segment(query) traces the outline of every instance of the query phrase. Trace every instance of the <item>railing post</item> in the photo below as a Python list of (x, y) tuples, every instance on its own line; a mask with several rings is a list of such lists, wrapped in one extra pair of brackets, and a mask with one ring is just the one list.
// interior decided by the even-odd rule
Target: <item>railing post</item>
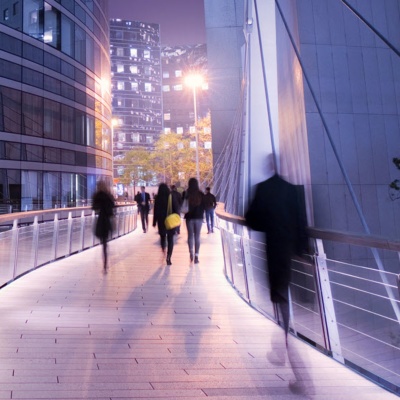
[(11, 254), (10, 261), (10, 268), (13, 272), (12, 275), (12, 279), (16, 278), (16, 273), (18, 253), (18, 237), (19, 233), (18, 224), (18, 219), (14, 219), (13, 221), (12, 236), (12, 248), (10, 254)]
[(242, 245), (243, 251), (244, 269), (247, 294), (248, 299), (250, 304), (252, 304), (251, 293), (255, 293), (255, 284), (254, 280), (252, 264), (251, 259), (250, 240), (247, 227), (243, 227)]
[(326, 259), (326, 255), (324, 251), (323, 243), (321, 239), (316, 239), (317, 252), (316, 259), (316, 272), (317, 284), (320, 294), (320, 299), (321, 315), (325, 315), (325, 322), (327, 338), (332, 355), (334, 359), (344, 364), (344, 359), (342, 355), (339, 332), (338, 329), (333, 300)]
[(68, 223), (67, 238), (68, 244), (67, 242), (68, 250), (67, 255), (70, 255), (71, 253), (71, 248), (72, 230), (73, 220), (71, 211), (69, 211), (68, 214)]
[(84, 240), (85, 222), (85, 212), (83, 209), (81, 212), (81, 223), (80, 236), (80, 240), (81, 246), (80, 250), (81, 252), (84, 248)]
[(53, 233), (53, 252), (54, 258), (52, 259), (56, 259), (57, 257), (58, 236), (59, 228), (59, 224), (58, 213), (55, 213), (54, 217), (53, 226), (54, 226)]
[(33, 229), (33, 238), (32, 243), (34, 254), (33, 266), (34, 270), (37, 266), (38, 252), (39, 235), (39, 231), (38, 216), (35, 216), (34, 218)]

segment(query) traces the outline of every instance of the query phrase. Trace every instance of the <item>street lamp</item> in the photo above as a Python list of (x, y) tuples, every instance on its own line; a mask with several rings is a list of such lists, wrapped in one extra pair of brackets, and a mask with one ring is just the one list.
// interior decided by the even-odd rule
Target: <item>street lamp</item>
[(197, 108), (196, 93), (196, 89), (197, 87), (201, 87), (203, 84), (203, 76), (199, 74), (193, 74), (186, 76), (185, 81), (186, 85), (192, 88), (193, 93), (194, 109), (194, 125), (196, 145), (196, 171), (197, 179), (200, 185), (199, 161), (198, 144), (197, 119)]

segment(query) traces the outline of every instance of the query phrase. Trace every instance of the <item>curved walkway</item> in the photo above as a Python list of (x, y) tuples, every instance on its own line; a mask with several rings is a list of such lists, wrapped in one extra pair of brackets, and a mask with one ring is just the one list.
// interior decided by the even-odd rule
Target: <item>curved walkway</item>
[(95, 399), (99, 400), (154, 399), (241, 399), (361, 399), (382, 400), (398, 398), (294, 338), (290, 338), (288, 354), (285, 350), (282, 330), (255, 311), (239, 298), (222, 275), (223, 261), (219, 234), (207, 235), (203, 231), (199, 265), (190, 266), (184, 228), (176, 244), (171, 267), (166, 267), (162, 260), (156, 232), (152, 228), (145, 235), (140, 230), (110, 243), (111, 267), (106, 275), (102, 270), (101, 247), (97, 247), (46, 266), (23, 277), (0, 290), (0, 399)]

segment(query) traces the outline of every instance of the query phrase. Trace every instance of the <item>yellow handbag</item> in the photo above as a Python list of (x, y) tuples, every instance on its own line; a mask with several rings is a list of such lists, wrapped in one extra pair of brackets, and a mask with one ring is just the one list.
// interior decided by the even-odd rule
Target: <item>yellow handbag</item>
[(181, 225), (181, 220), (180, 215), (176, 213), (172, 213), (172, 196), (170, 193), (168, 200), (167, 216), (164, 222), (167, 230), (171, 230)]

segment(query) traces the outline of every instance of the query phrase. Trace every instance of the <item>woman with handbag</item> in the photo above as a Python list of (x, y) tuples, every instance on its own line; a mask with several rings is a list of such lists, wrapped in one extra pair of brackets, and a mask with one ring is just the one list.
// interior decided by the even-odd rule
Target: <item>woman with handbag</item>
[[(153, 227), (158, 226), (158, 232), (160, 236), (160, 242), (162, 251), (165, 256), (165, 252), (167, 265), (172, 265), (171, 259), (174, 243), (174, 237), (177, 227), (168, 230), (165, 224), (166, 217), (173, 213), (179, 213), (180, 204), (171, 196), (169, 188), (164, 182), (159, 185), (157, 196), (155, 197), (153, 215)], [(167, 252), (165, 251), (167, 246)]]
[(196, 178), (190, 178), (188, 182), (188, 188), (185, 193), (184, 198), (184, 203), (187, 199), (188, 206), (188, 210), (185, 214), (185, 217), (188, 235), (188, 244), (190, 257), (190, 261), (198, 265), (199, 261), (200, 237), (200, 233), (203, 221), (204, 211), (204, 194), (200, 191), (198, 182)]

